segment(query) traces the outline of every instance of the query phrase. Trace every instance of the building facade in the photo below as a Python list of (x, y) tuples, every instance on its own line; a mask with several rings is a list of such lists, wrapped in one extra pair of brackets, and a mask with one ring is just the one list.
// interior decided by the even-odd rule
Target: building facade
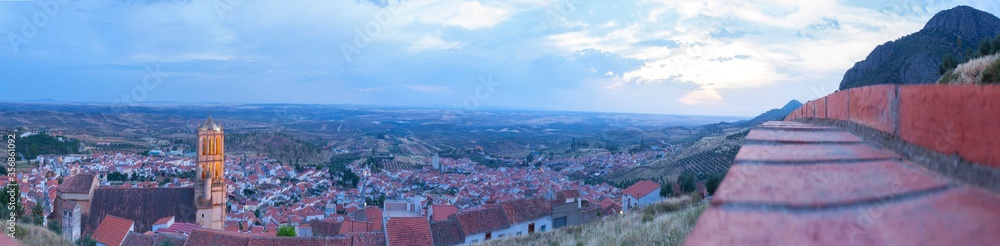
[(224, 181), (224, 131), (210, 116), (203, 125), (198, 128), (198, 134), (197, 165), (195, 185), (195, 204), (197, 208), (196, 219), (197, 223), (205, 228), (218, 229), (223, 229), (225, 218), (225, 208), (227, 200), (226, 193), (226, 185)]

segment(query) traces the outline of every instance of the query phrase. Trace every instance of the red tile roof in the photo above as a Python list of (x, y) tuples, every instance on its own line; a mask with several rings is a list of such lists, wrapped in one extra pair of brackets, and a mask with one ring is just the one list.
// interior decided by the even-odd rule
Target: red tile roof
[(457, 206), (451, 205), (444, 205), (436, 204), (431, 206), (431, 210), (433, 211), (432, 220), (435, 221), (442, 221), (447, 219), (451, 215), (455, 214), (458, 210)]
[(110, 215), (106, 215), (95, 231), (92, 237), (95, 241), (109, 245), (121, 245), (128, 232), (133, 229), (134, 222), (131, 220), (121, 218)]
[(661, 187), (658, 183), (648, 180), (642, 180), (623, 190), (623, 194), (627, 194), (637, 199), (641, 198), (649, 194), (659, 188)]
[(499, 207), (491, 207), (487, 208), (482, 208), (478, 209), (461, 211), (456, 214), (456, 216), (464, 234), (465, 235), (471, 235), (493, 231), (506, 228), (510, 226), (510, 222), (504, 214), (503, 210)]
[(508, 220), (512, 224), (540, 218), (551, 214), (551, 207), (543, 198), (530, 198), (528, 199), (522, 199), (502, 202), (501, 205)]
[(229, 232), (219, 230), (205, 229), (195, 229), (190, 235), (185, 243), (185, 246), (201, 246), (205, 245), (222, 246), (244, 246), (248, 244), (250, 236), (245, 234)]
[(194, 230), (202, 227), (201, 225), (192, 223), (187, 223), (182, 222), (178, 223), (175, 223), (170, 226), (166, 228), (162, 228), (156, 232), (169, 233), (190, 233)]
[(385, 234), (368, 232), (364, 233), (351, 233), (346, 235), (334, 237), (287, 237), (265, 236), (254, 236), (238, 233), (209, 229), (196, 229), (188, 238), (184, 245), (189, 246), (266, 246), (276, 245), (322, 246), (351, 245), (355, 246), (380, 245), (386, 245), (385, 240)]
[(457, 220), (452, 219), (452, 220), (439, 221), (431, 222), (430, 225), (432, 234), (434, 241), (434, 245), (439, 246), (445, 246), (456, 245), (464, 243), (465, 237)]
[(63, 183), (58, 186), (57, 190), (61, 192), (68, 193), (88, 193), (95, 179), (94, 175), (86, 174), (79, 175), (75, 175), (63, 181)]
[(388, 244), (393, 245), (433, 245), (433, 239), (428, 221), (423, 217), (401, 217), (399, 218), (390, 218), (387, 223), (386, 228), (386, 233), (388, 240)]
[(155, 223), (154, 221), (153, 225), (157, 225), (164, 224), (168, 223), (169, 221), (174, 219), (174, 216), (167, 216), (169, 217), (165, 217), (158, 219)]

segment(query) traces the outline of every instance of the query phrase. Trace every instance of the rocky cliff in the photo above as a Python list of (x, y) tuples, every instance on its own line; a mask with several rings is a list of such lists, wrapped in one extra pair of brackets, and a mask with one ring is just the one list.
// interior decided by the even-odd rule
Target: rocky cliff
[(967, 6), (960, 6), (942, 11), (934, 15), (921, 30), (916, 33), (879, 45), (869, 54), (865, 60), (858, 62), (846, 72), (839, 88), (843, 89), (878, 84), (915, 84), (934, 83), (940, 76), (938, 68), (944, 55), (949, 53), (954, 54), (961, 59), (968, 49), (976, 49), (982, 40), (996, 37), (1000, 32), (1000, 19), (989, 13)]

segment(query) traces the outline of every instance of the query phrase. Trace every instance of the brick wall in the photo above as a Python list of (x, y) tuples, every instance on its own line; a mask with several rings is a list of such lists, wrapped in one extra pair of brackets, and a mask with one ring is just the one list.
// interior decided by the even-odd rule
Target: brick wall
[(850, 121), (890, 134), (907, 142), (949, 155), (955, 154), (970, 162), (1000, 168), (1000, 86), (964, 85), (876, 85), (839, 91), (822, 98), (808, 102), (787, 117), (786, 121), (802, 119), (824, 119)]

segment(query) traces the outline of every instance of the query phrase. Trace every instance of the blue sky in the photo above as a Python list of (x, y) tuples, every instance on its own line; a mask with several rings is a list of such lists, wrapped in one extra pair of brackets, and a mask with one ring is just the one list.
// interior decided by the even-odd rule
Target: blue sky
[(995, 1), (814, 1), (782, 0), (760, 1), (711, 0), (697, 1), (605, 1), (573, 0), (445, 1), (429, 0), (397, 1), (266, 1), (242, 0), (184, 1), (91, 1), (43, 0), (0, 2), (0, 101), (47, 99), (63, 101), (136, 103), (164, 101), (193, 102), (350, 104), (438, 106), (472, 109), (483, 107), (672, 114), (751, 116), (782, 105), (791, 99), (808, 100), (835, 91), (845, 71), (867, 55), (877, 45), (919, 30), (935, 12), (966, 4), (997, 15), (1000, 7)]

